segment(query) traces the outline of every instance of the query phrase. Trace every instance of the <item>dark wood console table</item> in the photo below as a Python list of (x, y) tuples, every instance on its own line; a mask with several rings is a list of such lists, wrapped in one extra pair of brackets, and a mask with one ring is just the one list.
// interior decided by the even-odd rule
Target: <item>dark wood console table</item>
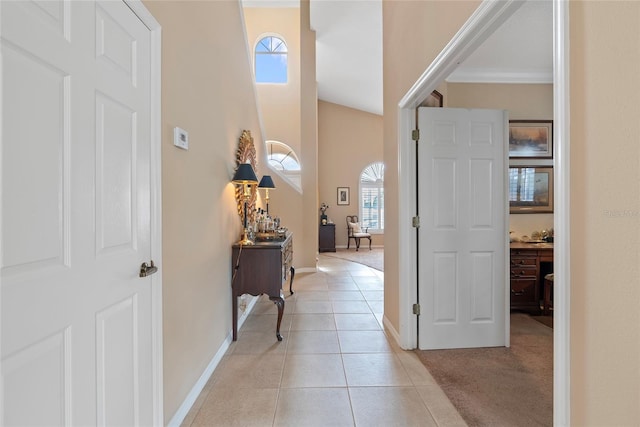
[(232, 258), (232, 293), (233, 341), (237, 341), (237, 327), (238, 319), (237, 298), (243, 294), (258, 295), (267, 294), (270, 300), (274, 302), (278, 308), (278, 315), (276, 329), (276, 338), (281, 341), (280, 327), (285, 303), (282, 291), (282, 285), (290, 274), (289, 291), (293, 294), (292, 285), (296, 269), (292, 266), (293, 244), (292, 234), (288, 233), (284, 241), (257, 242), (253, 245), (233, 245)]
[(320, 224), (319, 227), (319, 252), (336, 252), (335, 243), (335, 224), (328, 224), (324, 225)]
[(544, 276), (548, 273), (553, 272), (553, 243), (510, 243), (510, 265), (511, 309), (517, 309), (529, 311), (539, 314), (541, 310), (540, 305), (542, 293)]

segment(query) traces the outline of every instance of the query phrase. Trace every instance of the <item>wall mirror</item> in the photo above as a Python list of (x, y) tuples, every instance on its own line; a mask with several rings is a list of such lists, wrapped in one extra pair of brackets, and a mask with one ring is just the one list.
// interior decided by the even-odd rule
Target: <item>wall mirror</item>
[[(255, 173), (257, 174), (256, 152), (253, 139), (249, 130), (243, 130), (239, 139), (239, 143), (236, 155), (236, 168), (243, 163), (250, 163)], [(257, 184), (255, 185), (250, 185), (249, 192), (250, 194), (247, 200), (247, 216), (248, 223), (252, 223), (256, 221), (255, 213), (257, 194)], [(244, 202), (245, 202), (243, 185), (236, 185), (235, 192), (235, 197), (237, 204), (237, 209), (241, 220), (244, 224)]]

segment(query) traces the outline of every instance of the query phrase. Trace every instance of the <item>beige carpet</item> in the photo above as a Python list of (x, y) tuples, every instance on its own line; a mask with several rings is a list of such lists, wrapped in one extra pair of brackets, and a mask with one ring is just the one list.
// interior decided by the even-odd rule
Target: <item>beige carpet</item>
[(419, 357), (458, 410), (469, 426), (553, 426), (553, 330), (523, 313), (511, 313), (511, 348), (494, 348), (416, 351)]
[(551, 328), (553, 328), (553, 316), (551, 315), (546, 316), (540, 315), (542, 316), (531, 316), (531, 318)]
[(361, 246), (357, 252), (353, 247), (349, 249), (341, 248), (337, 248), (335, 252), (325, 252), (323, 255), (336, 258), (344, 259), (362, 264), (381, 271), (384, 271), (384, 248), (372, 248), (370, 251), (367, 244), (366, 247)]

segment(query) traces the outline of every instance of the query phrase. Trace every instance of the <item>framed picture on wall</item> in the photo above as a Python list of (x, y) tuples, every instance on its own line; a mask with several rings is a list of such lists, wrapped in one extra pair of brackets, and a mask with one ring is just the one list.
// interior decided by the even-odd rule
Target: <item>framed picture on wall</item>
[(420, 106), (427, 107), (443, 107), (443, 95), (435, 89)]
[(510, 213), (553, 213), (553, 167), (548, 167), (526, 166), (509, 167), (509, 195)]
[(509, 158), (553, 158), (553, 120), (509, 120)]
[(349, 187), (338, 187), (337, 190), (337, 205), (348, 205), (350, 204), (350, 200)]

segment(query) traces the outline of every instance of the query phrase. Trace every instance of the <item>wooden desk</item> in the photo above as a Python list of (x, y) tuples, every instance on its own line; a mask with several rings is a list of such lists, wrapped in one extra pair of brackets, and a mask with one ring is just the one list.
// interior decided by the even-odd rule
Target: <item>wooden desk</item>
[(546, 274), (553, 271), (553, 243), (514, 243), (510, 244), (510, 276), (511, 298), (511, 308), (530, 311), (539, 314), (541, 310), (540, 307), (543, 285), (543, 279)]
[(280, 327), (285, 303), (282, 291), (282, 285), (290, 273), (290, 293), (293, 294), (292, 287), (295, 271), (292, 265), (292, 233), (286, 236), (285, 241), (273, 242), (257, 242), (253, 245), (241, 246), (237, 244), (233, 246), (232, 261), (232, 290), (233, 340), (237, 341), (237, 298), (244, 294), (256, 295), (267, 294), (270, 300), (274, 302), (278, 308), (278, 315), (276, 329), (276, 338), (281, 342)]

